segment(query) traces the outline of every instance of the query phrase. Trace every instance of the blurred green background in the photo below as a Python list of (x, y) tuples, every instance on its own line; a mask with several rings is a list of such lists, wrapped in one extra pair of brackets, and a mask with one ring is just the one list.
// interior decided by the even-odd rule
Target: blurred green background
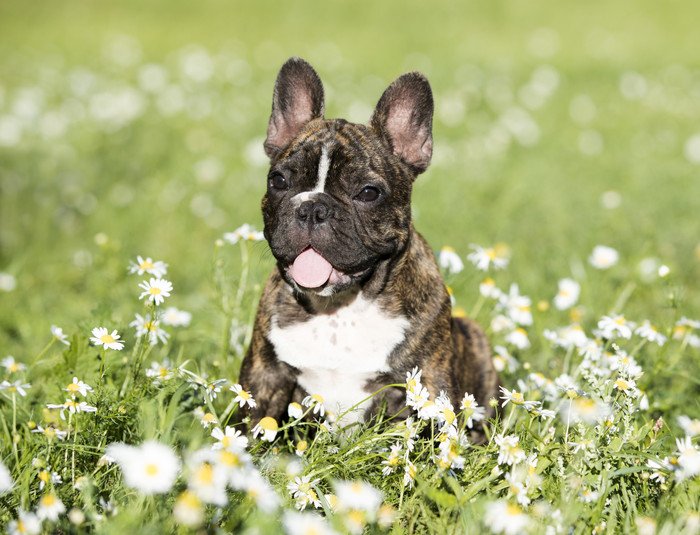
[[(136, 279), (126, 278), (126, 264), (139, 253), (168, 262), (175, 291), (171, 303), (195, 313), (188, 351), (206, 356), (218, 346), (221, 317), (211, 270), (215, 239), (245, 222), (261, 227), (259, 202), (265, 187), (266, 164), (262, 148), (276, 72), (289, 55), (300, 55), (315, 65), (327, 89), (327, 115), (365, 122), (386, 85), (406, 70), (421, 70), (429, 77), (435, 94), (435, 153), (432, 167), (415, 183), (415, 224), (437, 250), (447, 243), (466, 255), (470, 243), (507, 242), (513, 251), (512, 265), (499, 283), (517, 282), (536, 301), (554, 296), (557, 278), (573, 275), (583, 283), (582, 308), (588, 327), (611, 308), (625, 285), (632, 291), (626, 314), (637, 321), (653, 315), (666, 327), (681, 314), (700, 314), (697, 279), (700, 272), (700, 36), (697, 27), (700, 5), (691, 1), (653, 2), (436, 1), (232, 2), (217, 1), (31, 2), (4, 0), (0, 7), (0, 270), (16, 278), (16, 288), (0, 292), (0, 354), (33, 355), (46, 343), (51, 323), (71, 332), (104, 323), (124, 331), (137, 307)], [(621, 252), (621, 264), (603, 275), (591, 272), (586, 259), (596, 243), (614, 247)], [(471, 308), (481, 276), (470, 268), (451, 282), (459, 304)], [(273, 264), (264, 242), (254, 247), (252, 281), (261, 284)], [(656, 285), (651, 265), (669, 264), (669, 281)], [(237, 252), (223, 253), (232, 282), (238, 275)], [(647, 257), (647, 275), (639, 272), (638, 263)], [(569, 318), (562, 312), (552, 323), (565, 324)]]

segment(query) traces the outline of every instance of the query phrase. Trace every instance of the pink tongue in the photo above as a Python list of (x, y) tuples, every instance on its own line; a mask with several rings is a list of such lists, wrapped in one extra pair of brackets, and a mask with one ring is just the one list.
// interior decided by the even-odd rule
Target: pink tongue
[(329, 280), (333, 269), (332, 265), (313, 249), (309, 248), (300, 254), (295, 260), (290, 269), (290, 275), (300, 286), (308, 288), (316, 288), (321, 286)]

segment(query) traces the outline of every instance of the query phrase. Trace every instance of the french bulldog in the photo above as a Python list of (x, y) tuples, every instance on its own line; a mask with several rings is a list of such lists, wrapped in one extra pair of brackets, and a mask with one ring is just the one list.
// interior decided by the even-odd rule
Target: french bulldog
[(308, 395), (320, 395), (326, 410), (345, 424), (367, 420), (380, 412), (407, 417), (406, 390), (400, 386), (414, 366), (422, 370), (422, 382), (433, 398), (443, 390), (457, 407), (465, 391), (474, 395), (479, 404), (488, 407), (488, 400), (496, 395), (498, 380), (485, 334), (474, 321), (452, 317), (450, 299), (431, 248), (414, 228), (411, 217), (411, 195), (414, 179), (428, 168), (432, 155), (433, 96), (427, 79), (417, 71), (400, 76), (384, 91), (367, 126), (324, 117), (324, 88), (315, 70), (301, 58), (290, 58), (278, 73), (264, 148), (271, 161), (263, 202), (264, 234), (277, 265), (266, 284), (258, 308), (251, 343), (241, 367), (239, 381), (255, 398), (258, 406), (247, 409), (252, 425), (265, 415), (284, 420), (289, 402), (300, 402)]

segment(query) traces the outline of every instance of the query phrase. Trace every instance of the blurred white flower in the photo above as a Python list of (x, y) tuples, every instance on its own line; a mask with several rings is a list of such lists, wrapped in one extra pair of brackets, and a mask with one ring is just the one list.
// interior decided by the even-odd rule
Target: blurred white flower
[(687, 160), (691, 163), (700, 165), (700, 132), (690, 137), (686, 142), (684, 148), (684, 153)]
[(485, 415), (485, 408), (478, 405), (473, 394), (465, 393), (465, 394), (461, 401), (460, 406), (461, 413), (466, 420), (465, 424), (468, 428), (472, 428), (475, 422), (478, 422), (484, 419)]
[(229, 243), (234, 244), (238, 243), (240, 240), (253, 241), (260, 241), (264, 240), (263, 232), (255, 230), (250, 224), (243, 224), (232, 232), (226, 233), (223, 235), (223, 239)]
[(578, 300), (580, 292), (580, 285), (572, 279), (568, 278), (564, 278), (559, 281), (558, 286), (558, 292), (554, 299), (554, 304), (557, 309), (561, 310), (565, 310), (575, 305)]
[(692, 438), (687, 436), (683, 439), (676, 439), (676, 441), (678, 452), (677, 460), (679, 469), (676, 474), (678, 481), (700, 474), (700, 452), (696, 446), (692, 442)]
[(175, 502), (173, 509), (173, 517), (177, 523), (190, 527), (196, 527), (200, 525), (204, 518), (204, 509), (201, 501), (192, 491), (183, 491), (178, 497)]
[(121, 443), (114, 443), (109, 445), (106, 450), (106, 454), (115, 459), (123, 471), (125, 485), (138, 490), (145, 494), (161, 494), (170, 491), (176, 479), (180, 469), (180, 461), (170, 447), (155, 441), (147, 441), (139, 446), (132, 446)]
[(504, 346), (498, 345), (493, 348), (493, 353), (492, 360), (496, 371), (500, 372), (507, 371), (511, 373), (518, 369), (519, 363)]
[(497, 435), (494, 439), (495, 444), (499, 447), (499, 453), (497, 461), (499, 465), (503, 464), (514, 465), (518, 464), (526, 459), (526, 454), (519, 446), (519, 438), (515, 435)]
[(143, 316), (137, 313), (134, 320), (128, 324), (136, 330), (136, 336), (139, 337), (147, 335), (150, 345), (156, 345), (159, 341), (163, 344), (167, 343), (169, 336), (169, 334), (159, 326), (160, 321), (152, 319), (150, 313)]
[(151, 364), (150, 368), (145, 372), (147, 377), (151, 378), (153, 380), (153, 384), (158, 385), (173, 378), (174, 376), (174, 370), (168, 358), (165, 358), (161, 363), (154, 361)]
[(527, 296), (519, 294), (519, 285), (514, 283), (510, 287), (508, 294), (502, 293), (499, 299), (499, 308), (504, 311), (512, 321), (519, 325), (531, 325), (533, 321), (531, 310), (531, 299)]
[(124, 346), (123, 342), (119, 341), (121, 337), (114, 329), (110, 335), (106, 327), (97, 327), (92, 329), (92, 336), (90, 339), (93, 344), (97, 346), (102, 346), (106, 349), (118, 350), (122, 350)]
[(626, 339), (630, 339), (632, 335), (632, 331), (636, 325), (632, 322), (630, 322), (622, 315), (615, 315), (613, 316), (603, 316), (598, 323), (598, 329), (600, 330), (600, 334), (603, 338), (612, 339), (619, 337)]
[(656, 344), (662, 346), (666, 343), (667, 337), (658, 332), (656, 328), (647, 320), (646, 320), (633, 332), (648, 341)]
[(298, 402), (293, 402), (289, 404), (287, 411), (289, 417), (296, 419), (302, 418), (304, 412), (303, 408)]
[(610, 247), (601, 245), (597, 245), (589, 258), (589, 262), (594, 268), (604, 270), (609, 268), (618, 263), (619, 257), (619, 253), (614, 249)]
[(14, 483), (10, 473), (7, 467), (0, 461), (0, 495), (1, 495), (9, 491), (13, 488)]
[(166, 297), (169, 297), (173, 287), (171, 282), (165, 279), (160, 279), (152, 278), (148, 281), (142, 281), (138, 286), (145, 291), (140, 294), (139, 299), (146, 297), (147, 300), (153, 303), (157, 306), (163, 303)]
[(439, 265), (449, 274), (458, 274), (464, 269), (464, 265), (461, 259), (455, 250), (455, 249), (449, 246), (443, 246), (439, 254)]
[(192, 314), (186, 311), (180, 310), (175, 307), (168, 307), (163, 312), (160, 318), (165, 325), (176, 327), (188, 327), (192, 318)]
[(64, 334), (62, 328), (52, 325), (50, 329), (53, 336), (61, 343), (65, 345), (70, 346), (70, 342), (68, 341), (68, 337)]
[(20, 372), (26, 370), (26, 365), (20, 362), (17, 362), (13, 356), (9, 355), (3, 359), (0, 363), (6, 370), (9, 374)]
[(288, 484), (287, 488), (290, 494), (296, 503), (296, 507), (300, 510), (304, 509), (310, 504), (317, 508), (321, 508), (321, 503), (316, 492), (313, 487), (317, 485), (320, 480), (314, 480), (312, 481), (309, 475), (303, 475), (305, 476), (295, 477), (293, 481)]
[(500, 289), (496, 287), (495, 282), (492, 278), (488, 277), (481, 282), (479, 286), (479, 290), (481, 295), (487, 298), (496, 299), (500, 299), (503, 293)]
[(13, 291), (16, 287), (16, 278), (12, 275), (8, 273), (4, 272), (0, 272), (0, 291), (9, 292)]
[(510, 503), (504, 500), (498, 500), (487, 505), (484, 518), (484, 523), (492, 533), (503, 533), (507, 535), (520, 535), (528, 530), (531, 522), (530, 518), (518, 505)]
[(65, 507), (61, 500), (53, 493), (50, 493), (43, 495), (39, 501), (36, 512), (39, 519), (44, 520), (57, 521), (60, 515), (66, 511)]
[(306, 407), (312, 408), (313, 414), (318, 414), (323, 417), (325, 413), (325, 408), (324, 404), (325, 400), (323, 396), (319, 394), (313, 394), (305, 397), (302, 401), (302, 405)]
[(22, 397), (26, 397), (27, 393), (26, 390), (31, 388), (31, 384), (27, 383), (23, 383), (19, 380), (12, 382), (5, 380), (0, 384), (0, 391), (5, 391), (10, 394), (18, 394)]
[(336, 535), (337, 531), (333, 530), (324, 518), (316, 514), (310, 513), (302, 513), (290, 511), (285, 511), (283, 515), (282, 522), (288, 535)]
[(692, 437), (700, 435), (700, 419), (692, 419), (686, 415), (682, 415), (677, 418), (678, 423), (681, 427), (687, 436)]
[(525, 330), (521, 328), (517, 328), (512, 331), (505, 337), (505, 341), (510, 344), (521, 350), (527, 349), (531, 346), (529, 339)]
[(474, 251), (467, 256), (468, 260), (474, 264), (476, 268), (483, 271), (487, 271), (492, 265), (494, 269), (502, 269), (508, 266), (510, 254), (509, 248), (503, 244), (498, 244), (493, 247), (484, 248), (476, 244), (469, 245)]
[(30, 512), (26, 512), (20, 509), (18, 512), (18, 516), (17, 520), (11, 520), (7, 526), (7, 531), (9, 535), (38, 535), (41, 531), (41, 521), (36, 514)]
[(375, 515), (382, 502), (383, 497), (381, 492), (369, 483), (362, 481), (338, 481), (334, 483), (335, 494), (338, 499), (338, 510), (341, 511), (355, 510), (362, 511), (371, 517)]
[(168, 265), (161, 261), (154, 261), (149, 256), (145, 259), (141, 256), (137, 256), (137, 260), (129, 265), (129, 272), (133, 274), (143, 275), (145, 272), (157, 278), (161, 278), (166, 275)]
[(603, 403), (589, 397), (578, 396), (576, 398), (563, 401), (560, 405), (560, 413), (563, 421), (573, 423), (582, 422), (589, 425), (593, 425), (600, 420), (608, 416), (610, 412), (610, 408)]

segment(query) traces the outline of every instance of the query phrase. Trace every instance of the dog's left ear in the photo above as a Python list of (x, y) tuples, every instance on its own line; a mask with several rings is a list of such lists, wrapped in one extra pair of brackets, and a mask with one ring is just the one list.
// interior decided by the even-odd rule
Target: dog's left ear
[(426, 170), (432, 157), (432, 131), (433, 101), (432, 93), (428, 80), (417, 71), (400, 76), (386, 89), (379, 101), (370, 122), (371, 127), (388, 142), (394, 153), (407, 164), (418, 174)]
[(301, 58), (293, 57), (286, 61), (281, 68), (276, 80), (273, 96), (272, 112), (270, 118), (264, 147), (268, 156), (272, 158), (287, 146), (299, 133), (306, 124), (313, 119), (322, 117), (324, 112), (324, 92), (321, 80), (311, 65)]

